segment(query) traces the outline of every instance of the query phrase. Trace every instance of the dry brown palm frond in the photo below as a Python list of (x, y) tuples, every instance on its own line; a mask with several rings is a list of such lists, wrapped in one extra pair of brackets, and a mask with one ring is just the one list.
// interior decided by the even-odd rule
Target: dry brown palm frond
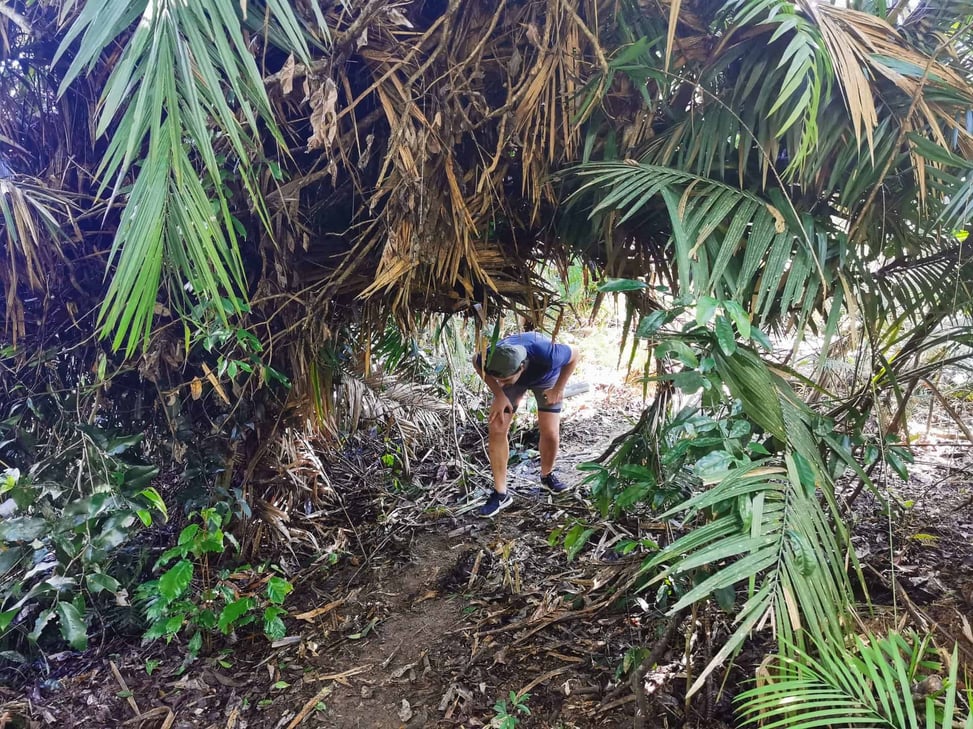
[(344, 374), (342, 381), (339, 403), (347, 415), (347, 427), (353, 432), (367, 423), (383, 423), (396, 428), (410, 441), (434, 438), (445, 426), (445, 415), (451, 407), (435, 394), (431, 387), (405, 381), (392, 377), (359, 378)]
[(857, 138), (864, 132), (871, 151), (873, 143), (871, 131), (877, 123), (873, 80), (866, 76), (866, 70), (874, 76), (888, 79), (908, 100), (913, 100), (914, 118), (905, 122), (933, 135), (937, 142), (949, 148), (940, 126), (945, 123), (963, 135), (968, 135), (966, 128), (955, 121), (953, 114), (928, 97), (927, 90), (933, 88), (945, 91), (955, 98), (973, 102), (967, 81), (948, 66), (911, 48), (896, 30), (885, 21), (869, 14), (845, 8), (808, 3), (806, 8), (818, 23), (834, 63), (837, 77), (842, 86)]
[[(275, 226), (278, 267), (305, 267), (314, 260), (317, 309), (356, 297), (375, 300), (410, 327), (413, 311), (456, 311), (493, 298), (537, 313), (548, 305), (550, 293), (531, 272), (531, 251), (544, 237), (554, 202), (549, 173), (578, 155), (581, 141), (580, 92), (593, 76), (607, 76), (607, 57), (598, 34), (615, 10), (609, 0), (532, 0), (523, 3), (450, 0), (435, 12), (405, 5), (392, 12), (380, 3), (331, 13), (337, 48), (334, 58), (305, 68), (291, 60), (267, 81), (293, 150), (311, 154), (310, 162), (284, 183), (265, 179)], [(353, 208), (358, 211), (350, 216), (336, 212)], [(307, 255), (278, 255), (303, 250)]]
[(322, 438), (320, 432), (304, 431), (289, 428), (284, 431), (278, 440), (277, 471), (286, 474), (292, 485), (304, 494), (305, 498), (316, 507), (332, 502), (334, 495), (334, 490), (323, 456), (333, 449), (333, 444)]
[(14, 345), (24, 336), (26, 327), (24, 303), (20, 295), (26, 291), (43, 296), (47, 295), (52, 270), (57, 263), (71, 268), (62, 248), (66, 238), (61, 228), (71, 224), (74, 207), (69, 199), (45, 188), (41, 183), (19, 178), (5, 177), (0, 179), (0, 209), (2, 232), (0, 247), (5, 263), (0, 265), (0, 287), (4, 296), (5, 325)]

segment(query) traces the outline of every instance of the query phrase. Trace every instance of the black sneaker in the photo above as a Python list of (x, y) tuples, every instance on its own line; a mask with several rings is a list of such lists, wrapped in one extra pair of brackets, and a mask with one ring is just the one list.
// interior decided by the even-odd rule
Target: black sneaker
[(571, 487), (559, 479), (554, 472), (553, 472), (541, 478), (541, 484), (543, 488), (553, 494), (560, 494), (569, 491)]
[(478, 512), (478, 516), (487, 518), (491, 518), (495, 516), (502, 510), (512, 505), (513, 499), (509, 492), (501, 494), (494, 490), (484, 505), (479, 508)]

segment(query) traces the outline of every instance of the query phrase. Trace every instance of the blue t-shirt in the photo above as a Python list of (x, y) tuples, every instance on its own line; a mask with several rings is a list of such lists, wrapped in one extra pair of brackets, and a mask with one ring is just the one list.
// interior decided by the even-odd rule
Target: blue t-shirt
[(517, 387), (531, 388), (552, 386), (560, 374), (560, 370), (570, 361), (572, 354), (571, 348), (566, 345), (553, 343), (549, 338), (537, 332), (526, 332), (512, 335), (501, 340), (504, 344), (524, 346), (527, 352), (527, 367), (516, 383)]

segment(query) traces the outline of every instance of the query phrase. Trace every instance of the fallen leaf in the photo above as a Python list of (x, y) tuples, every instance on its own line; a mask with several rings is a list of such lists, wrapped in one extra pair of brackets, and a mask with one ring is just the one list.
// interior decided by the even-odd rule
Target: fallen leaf
[(283, 67), (280, 72), (280, 83), (283, 95), (289, 95), (293, 89), (293, 81), (296, 65), (295, 58), (292, 53), (288, 57)]
[(968, 620), (964, 615), (960, 614), (960, 616), (962, 623), (962, 632), (965, 638), (973, 645), (973, 630)]
[(330, 147), (337, 135), (337, 128), (336, 105), (338, 96), (337, 87), (334, 81), (329, 76), (320, 87), (319, 85), (313, 92), (310, 99), (311, 110), (310, 121), (312, 128), (312, 134), (307, 146), (307, 152), (322, 148)]
[(398, 712), (398, 716), (402, 722), (407, 722), (413, 717), (413, 712), (409, 703), (406, 699), (403, 699), (400, 708)]
[(295, 615), (296, 619), (307, 621), (311, 621), (315, 618), (327, 613), (333, 610), (344, 602), (344, 599), (331, 602), (321, 607)]

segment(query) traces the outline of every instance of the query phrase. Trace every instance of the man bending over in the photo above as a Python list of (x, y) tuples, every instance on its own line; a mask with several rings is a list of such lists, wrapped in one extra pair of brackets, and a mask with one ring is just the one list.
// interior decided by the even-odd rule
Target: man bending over
[(573, 346), (553, 343), (550, 339), (536, 332), (526, 332), (501, 339), (486, 355), (486, 367), (482, 366), (480, 354), (473, 359), (474, 367), (494, 395), (489, 417), (488, 455), (494, 480), (494, 492), (478, 512), (481, 517), (492, 517), (512, 504), (512, 497), (507, 490), (507, 470), (509, 455), (508, 435), (513, 416), (529, 389), (537, 401), (541, 486), (556, 495), (569, 489), (553, 472), (559, 445), (559, 424), (565, 385), (576, 367), (579, 351)]

